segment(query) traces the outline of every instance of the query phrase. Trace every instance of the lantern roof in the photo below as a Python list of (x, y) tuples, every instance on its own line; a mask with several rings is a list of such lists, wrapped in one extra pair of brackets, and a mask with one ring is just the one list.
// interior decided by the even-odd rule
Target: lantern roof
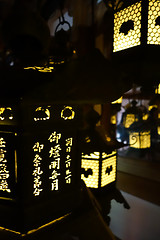
[(43, 101), (43, 103), (60, 102), (64, 103), (75, 103), (79, 104), (84, 103), (97, 103), (110, 102), (120, 97), (124, 92), (130, 88), (131, 83), (127, 81), (127, 77), (124, 73), (119, 71), (115, 71), (115, 66), (102, 55), (98, 49), (94, 49), (94, 51), (84, 57), (79, 58), (70, 60), (54, 73), (50, 73), (49, 80), (47, 78), (42, 84), (38, 84), (36, 88), (32, 88), (24, 97), (24, 101), (35, 103), (39, 103)]

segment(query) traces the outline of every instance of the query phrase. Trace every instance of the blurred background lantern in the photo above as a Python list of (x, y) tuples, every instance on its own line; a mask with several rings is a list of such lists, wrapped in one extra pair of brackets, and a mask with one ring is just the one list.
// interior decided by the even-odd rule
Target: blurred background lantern
[(134, 123), (130, 126), (129, 131), (129, 141), (130, 147), (138, 149), (149, 149), (151, 145), (151, 137), (150, 126), (148, 126), (148, 121), (145, 121), (141, 120), (139, 121)]

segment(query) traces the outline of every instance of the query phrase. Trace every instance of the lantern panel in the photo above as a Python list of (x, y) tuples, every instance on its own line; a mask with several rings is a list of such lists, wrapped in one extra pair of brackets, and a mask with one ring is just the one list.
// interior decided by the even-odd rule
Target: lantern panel
[(148, 132), (141, 132), (140, 137), (141, 148), (149, 148), (151, 144), (151, 142), (150, 131), (146, 131)]
[(131, 147), (139, 149), (143, 149), (148, 148), (150, 147), (151, 143), (150, 131), (146, 131), (148, 132), (130, 132), (129, 136), (129, 140)]
[(114, 14), (114, 35), (113, 52), (115, 52), (132, 47), (137, 46), (141, 44), (140, 37), (141, 39), (141, 8), (142, 10), (141, 2), (143, 1), (140, 1)]
[(160, 83), (157, 88), (155, 90), (155, 94), (160, 94)]
[(137, 119), (135, 114), (130, 114), (128, 113), (124, 119), (123, 125), (124, 123), (125, 128), (129, 128), (131, 124), (132, 124), (136, 121), (138, 121), (138, 117)]
[(116, 179), (116, 152), (114, 151), (110, 154), (102, 153), (102, 159), (103, 157), (102, 163), (101, 180), (101, 187), (103, 187), (115, 181)]
[(131, 146), (131, 147), (136, 148), (140, 148), (139, 135), (139, 133), (137, 132), (132, 132), (134, 133), (130, 133), (129, 136), (129, 142)]
[(159, 45), (160, 43), (160, 1), (154, 0), (149, 0), (148, 17), (148, 27), (147, 40), (147, 44), (152, 44)]
[[(71, 106), (60, 104), (55, 104), (53, 105), (49, 105), (35, 106), (31, 108), (26, 108), (24, 119), (26, 120), (27, 126), (21, 137), (22, 139), (22, 143), (25, 147), (21, 156), (24, 160), (23, 169), (30, 169), (30, 175), (25, 176), (23, 181), (25, 186), (27, 194), (26, 201), (32, 199), (36, 200), (45, 198), (49, 193), (50, 197), (66, 192), (71, 192), (73, 188), (76, 183), (75, 179), (76, 177), (73, 169), (75, 168), (75, 163), (74, 159), (77, 154), (76, 147), (77, 149), (77, 143), (76, 139), (77, 135), (77, 126), (80, 112), (77, 108), (77, 106)], [(28, 125), (31, 129), (28, 131)], [(29, 162), (28, 159), (31, 159), (32, 162)], [(24, 181), (27, 177), (28, 181)], [(32, 192), (29, 190), (32, 189)]]
[(82, 155), (81, 168), (85, 170), (85, 174), (81, 174), (81, 179), (84, 180), (87, 187), (96, 188), (98, 188), (99, 180), (99, 160), (100, 154), (99, 152), (95, 152), (88, 155), (84, 155), (82, 152)]

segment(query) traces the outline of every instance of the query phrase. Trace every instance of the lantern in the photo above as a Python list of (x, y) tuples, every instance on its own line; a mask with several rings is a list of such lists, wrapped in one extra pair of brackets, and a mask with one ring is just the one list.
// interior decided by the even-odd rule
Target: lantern
[(122, 9), (114, 14), (114, 52), (145, 44), (150, 45), (160, 45), (160, 2), (156, 0), (143, 0), (139, 1), (131, 1), (128, 3), (124, 3), (123, 5), (123, 9)]
[(157, 0), (146, 0), (136, 1), (130, 0), (132, 1), (125, 1), (120, 9), (114, 13), (114, 24), (113, 57), (114, 61), (118, 63), (119, 67), (121, 64), (121, 68), (125, 68), (125, 72), (130, 72), (133, 80), (133, 77), (141, 82), (143, 78), (150, 79), (154, 77), (159, 76), (158, 65), (158, 59), (160, 48), (160, 2)]
[(102, 130), (100, 126), (98, 128), (85, 130), (82, 136), (82, 145), (81, 150), (82, 148), (81, 169), (81, 176), (82, 180), (84, 180), (86, 184), (86, 186), (94, 190), (100, 190), (105, 189), (110, 186), (115, 185), (116, 181), (116, 174), (117, 160), (116, 145), (112, 143), (106, 141), (105, 137), (106, 136), (102, 137)]
[(114, 150), (107, 153), (108, 152), (95, 152), (88, 154), (86, 154), (82, 153), (82, 162), (81, 166), (82, 170), (82, 177), (81, 177), (85, 182), (87, 187), (89, 187), (95, 189), (102, 188), (108, 186), (112, 183), (115, 183), (116, 179), (116, 169), (117, 155), (115, 150)]
[(0, 210), (1, 214), (0, 223), (0, 227), (16, 232), (20, 234), (29, 232), (46, 224), (54, 219), (63, 217), (70, 213), (72, 208), (79, 198), (81, 177), (80, 176), (80, 167), (81, 155), (78, 149), (78, 132), (81, 120), (81, 108), (74, 104), (56, 103), (50, 99), (48, 103), (42, 101), (41, 103), (32, 101), (28, 101), (28, 95), (26, 95), (27, 100), (20, 100), (14, 104), (13, 99), (10, 103), (3, 101), (0, 105), (0, 203), (1, 201)]
[(146, 149), (150, 148), (151, 144), (151, 134), (150, 129), (147, 123), (147, 121), (142, 121), (144, 120), (137, 122), (136, 122), (131, 125), (129, 129), (129, 141), (130, 147), (137, 149)]

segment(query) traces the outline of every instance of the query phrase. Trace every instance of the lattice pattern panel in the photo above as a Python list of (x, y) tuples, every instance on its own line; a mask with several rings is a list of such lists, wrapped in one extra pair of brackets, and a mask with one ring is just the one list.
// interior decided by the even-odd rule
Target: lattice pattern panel
[(160, 1), (154, 0), (149, 0), (148, 17), (148, 29), (147, 40), (147, 44), (152, 44), (159, 45), (160, 43)]
[(103, 187), (115, 181), (116, 179), (116, 152), (114, 152), (111, 157), (108, 158), (102, 161), (102, 168), (101, 183), (101, 187)]
[(86, 171), (90, 169), (92, 169), (92, 175), (88, 175), (88, 177), (85, 177), (84, 174), (81, 174), (81, 179), (84, 180), (85, 183), (87, 187), (96, 188), (98, 188), (99, 178), (99, 161), (97, 160), (90, 160), (82, 159), (81, 164), (81, 168), (84, 168), (85, 170)]
[(130, 133), (129, 138), (129, 140), (130, 146), (134, 148), (141, 149), (149, 148), (151, 144), (151, 140), (150, 131), (146, 132), (136, 132)]
[[(116, 52), (125, 49), (140, 45), (141, 44), (140, 40), (141, 34), (141, 9), (142, 11), (141, 1), (138, 2), (114, 14), (114, 36), (113, 51)], [(130, 28), (131, 26), (131, 30)]]

